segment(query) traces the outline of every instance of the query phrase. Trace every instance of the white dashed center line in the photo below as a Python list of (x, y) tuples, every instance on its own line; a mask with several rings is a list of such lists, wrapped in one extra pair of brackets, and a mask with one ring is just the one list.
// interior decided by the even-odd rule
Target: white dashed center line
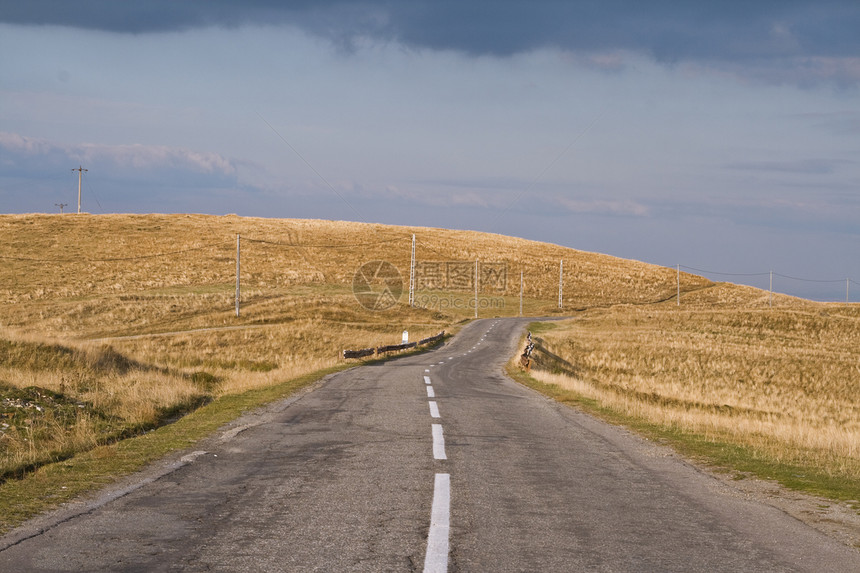
[[(447, 573), (448, 563), (450, 528), (450, 474), (444, 473), (439, 473), (435, 475), (430, 527), (427, 540), (424, 568), (424, 573)], [(438, 423), (431, 424), (433, 448), (433, 456), (435, 460), (447, 460), (442, 424)], [(428, 399), (435, 399), (435, 390), (428, 375), (423, 375)], [(441, 417), (436, 400), (428, 400), (431, 418), (437, 419)], [(449, 362), (454, 357), (448, 357)], [(426, 368), (425, 373), (430, 371)]]
[(431, 514), (431, 523), (428, 538), (423, 573), (443, 573), (447, 572), (449, 545), (450, 515), (450, 474), (435, 474), (434, 493)]
[(447, 458), (445, 451), (445, 446), (443, 432), (443, 428), (441, 424), (432, 424), (433, 450), (434, 459), (439, 460), (446, 460)]

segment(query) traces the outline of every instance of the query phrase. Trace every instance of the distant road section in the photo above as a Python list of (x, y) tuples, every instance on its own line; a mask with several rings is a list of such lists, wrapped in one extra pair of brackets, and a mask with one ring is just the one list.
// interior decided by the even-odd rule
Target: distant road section
[(539, 395), (509, 380), (502, 372), (503, 363), (513, 355), (526, 321), (522, 319), (477, 320), (439, 350), (331, 375), (313, 391), (242, 418), (201, 444), (105, 492), (99, 499), (74, 504), (31, 523), (0, 540), (0, 571), (318, 571), (363, 572), (388, 571), (464, 572), (548, 571), (555, 572), (860, 572), (860, 552), (840, 544), (771, 507), (750, 501), (661, 448)]

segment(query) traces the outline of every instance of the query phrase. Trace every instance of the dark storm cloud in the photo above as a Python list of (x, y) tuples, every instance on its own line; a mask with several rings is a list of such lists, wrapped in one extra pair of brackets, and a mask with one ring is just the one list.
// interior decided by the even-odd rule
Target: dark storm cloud
[(442, 49), (452, 49), (474, 54), (506, 55), (543, 47), (554, 47), (576, 51), (599, 51), (628, 50), (647, 53), (659, 60), (761, 58), (799, 54), (827, 56), (854, 55), (860, 53), (860, 35), (856, 34), (860, 20), (860, 6), (855, 2), (771, 2), (729, 1), (696, 3), (687, 1), (644, 2), (633, 0), (599, 0), (587, 2), (511, 2), (407, 2), (393, 11), (393, 31), (405, 44)]
[(327, 0), (282, 1), (272, 0), (148, 0), (144, 2), (118, 2), (114, 0), (34, 0), (0, 0), (0, 21), (16, 24), (48, 24), (129, 33), (174, 31), (211, 26), (234, 27), (246, 24), (292, 24), (346, 45), (358, 37), (395, 40), (412, 47), (459, 51), (467, 54), (504, 56), (545, 47), (577, 51), (629, 50), (648, 54), (661, 61), (767, 59), (793, 56), (816, 57), (857, 57), (860, 53), (860, 4), (856, 0), (780, 1), (723, 0), (715, 2), (616, 0), (565, 1), (551, 0), (398, 0), (347, 1)]
[(24, 2), (13, 0), (0, 0), (0, 21), (13, 24), (34, 25), (54, 25), (132, 34), (180, 31), (213, 26), (231, 28), (249, 24), (278, 24), (289, 23), (327, 35), (347, 37), (359, 33), (365, 28), (363, 21), (378, 10), (373, 2), (349, 2), (305, 0), (148, 0), (144, 2), (125, 2), (113, 0), (80, 0), (74, 3), (63, 0), (35, 0)]

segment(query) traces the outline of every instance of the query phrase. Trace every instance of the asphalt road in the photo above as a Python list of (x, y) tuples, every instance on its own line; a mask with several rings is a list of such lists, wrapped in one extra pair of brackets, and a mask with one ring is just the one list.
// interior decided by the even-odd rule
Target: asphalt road
[(502, 365), (514, 352), (525, 321), (505, 319), (473, 322), (445, 346), (431, 352), (343, 372), (327, 378), (312, 391), (243, 418), (191, 451), (152, 467), (90, 501), (74, 504), (38, 519), (0, 540), (0, 571), (362, 571), (739, 572), (860, 572), (860, 553), (834, 541), (772, 507), (750, 501), (661, 448), (543, 397), (503, 377)]

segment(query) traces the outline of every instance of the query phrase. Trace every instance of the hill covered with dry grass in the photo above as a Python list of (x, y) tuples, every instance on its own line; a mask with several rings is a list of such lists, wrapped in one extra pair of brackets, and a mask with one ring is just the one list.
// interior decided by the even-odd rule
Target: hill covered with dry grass
[[(151, 427), (219, 396), (265, 386), (337, 364), (342, 350), (398, 343), (403, 329), (413, 340), (434, 334), (474, 315), (475, 260), (478, 264), (479, 313), (483, 316), (518, 315), (521, 273), (523, 281), (525, 315), (557, 314), (559, 263), (564, 260), (564, 310), (621, 304), (645, 304), (670, 298), (676, 290), (674, 270), (521, 239), (474, 232), (325, 221), (182, 215), (0, 215), (0, 240), (5, 247), (0, 256), (0, 393), (3, 397), (0, 426), (0, 474), (9, 475), (141, 428)], [(381, 260), (399, 281), (389, 305), (371, 307), (354, 292), (367, 287), (372, 294), (389, 283), (391, 276), (373, 276)], [(407, 305), (413, 233), (416, 237), (415, 308)], [(235, 316), (237, 236), (240, 244), (241, 312)], [(683, 289), (692, 292), (711, 285), (705, 280), (685, 274)]]
[[(452, 275), (455, 263), (480, 262), (482, 269), (495, 271), (492, 281), (482, 281), (481, 294), (518, 296), (522, 271), (526, 298), (543, 301), (549, 311), (556, 307), (559, 261), (564, 260), (565, 304), (572, 308), (611, 304), (652, 302), (675, 295), (675, 270), (547, 244), (487, 233), (329, 221), (219, 217), (199, 215), (0, 215), (0, 236), (5, 246), (0, 301), (7, 303), (68, 300), (74, 298), (183, 294), (195, 288), (200, 296), (230, 293), (235, 281), (236, 235), (242, 235), (242, 281), (249, 299), (299, 286), (350, 286), (360, 263), (377, 260), (390, 262), (408, 280), (412, 234), (416, 235), (420, 277), (433, 290), (450, 290), (460, 284)], [(705, 279), (684, 274), (683, 288), (688, 291), (709, 284)], [(74, 327), (75, 321), (55, 321), (57, 327)], [(446, 263), (449, 268), (440, 271), (436, 263)], [(497, 280), (497, 273), (504, 272), (504, 281)], [(461, 290), (470, 292), (471, 283)]]

